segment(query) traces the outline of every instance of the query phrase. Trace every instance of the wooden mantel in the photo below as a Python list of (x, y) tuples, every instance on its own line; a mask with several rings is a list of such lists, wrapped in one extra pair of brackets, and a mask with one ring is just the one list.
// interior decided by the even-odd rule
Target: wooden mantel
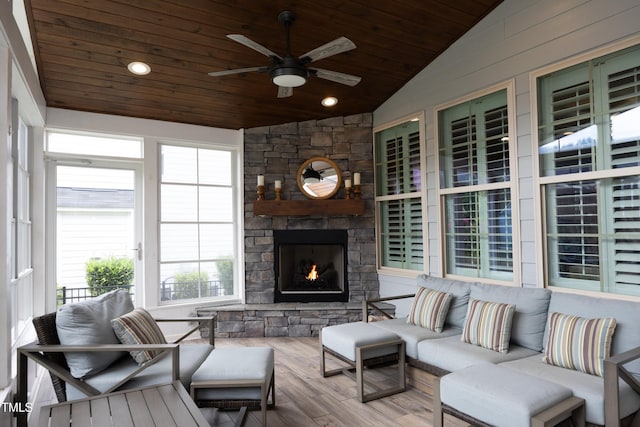
[(312, 199), (308, 200), (256, 200), (254, 203), (254, 216), (305, 216), (310, 215), (327, 216), (350, 215), (362, 215), (365, 211), (365, 201), (362, 199), (327, 199), (321, 200)]

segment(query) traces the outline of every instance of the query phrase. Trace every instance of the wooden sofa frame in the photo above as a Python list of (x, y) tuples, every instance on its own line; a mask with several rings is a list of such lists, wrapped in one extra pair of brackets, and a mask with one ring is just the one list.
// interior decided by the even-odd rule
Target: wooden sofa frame
[[(215, 347), (214, 331), (215, 327), (215, 317), (197, 317), (154, 319), (158, 322), (195, 322), (196, 324), (171, 344), (143, 344), (131, 345), (119, 344), (97, 345), (61, 345), (59, 339), (56, 327), (56, 313), (52, 312), (33, 319), (38, 341), (18, 348), (17, 373), (18, 378), (14, 402), (26, 404), (27, 398), (28, 360), (30, 359), (41, 365), (49, 371), (55, 393), (59, 403), (66, 402), (66, 387), (67, 383), (89, 396), (109, 393), (114, 391), (145, 369), (155, 364), (166, 357), (172, 357), (172, 366), (171, 381), (179, 380), (179, 343), (205, 325), (209, 328), (209, 344)], [(144, 364), (106, 391), (101, 392), (82, 380), (72, 376), (64, 356), (64, 352), (105, 352), (140, 351), (154, 350), (159, 353), (151, 360)], [(27, 427), (27, 412), (16, 413), (18, 427)]]
[[(640, 359), (640, 347), (638, 347), (610, 357), (604, 360), (604, 373), (603, 377), (605, 393), (605, 427), (629, 427), (640, 425), (640, 411), (620, 420), (619, 397), (619, 379), (625, 381), (634, 391), (640, 395), (640, 381), (623, 366), (632, 361)], [(385, 297), (362, 301), (362, 320), (367, 323), (371, 312), (389, 319), (395, 318), (379, 305), (384, 302), (415, 297), (414, 293), (395, 296)], [(449, 371), (406, 356), (407, 365), (420, 369), (438, 377), (446, 375)], [(450, 414), (475, 426), (486, 427), (486, 424), (467, 415), (449, 406), (442, 404), (442, 412)], [(587, 423), (587, 427), (604, 427), (593, 424)], [(436, 386), (434, 393), (438, 391)]]

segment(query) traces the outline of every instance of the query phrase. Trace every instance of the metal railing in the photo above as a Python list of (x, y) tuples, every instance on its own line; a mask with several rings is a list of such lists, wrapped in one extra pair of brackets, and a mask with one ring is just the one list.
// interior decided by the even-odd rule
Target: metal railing
[[(58, 306), (69, 303), (82, 301), (84, 300), (93, 298), (99, 295), (95, 291), (88, 287), (80, 288), (70, 288), (63, 286), (57, 289), (57, 296), (56, 301)], [(133, 285), (128, 285), (126, 286), (100, 286), (100, 294), (108, 292), (117, 289), (126, 289), (130, 295), (133, 296)]]
[(229, 295), (233, 293), (233, 289), (227, 289), (219, 280), (215, 280), (196, 282), (174, 282), (173, 277), (169, 277), (161, 283), (160, 294), (160, 301), (191, 299), (215, 297)]

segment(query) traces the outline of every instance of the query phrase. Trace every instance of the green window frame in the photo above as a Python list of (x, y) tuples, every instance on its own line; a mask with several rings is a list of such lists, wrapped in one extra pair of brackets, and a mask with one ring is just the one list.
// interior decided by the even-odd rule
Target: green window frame
[(509, 282), (514, 280), (514, 257), (512, 219), (513, 192), (512, 185), (512, 145), (509, 139), (509, 113), (507, 88), (438, 110), (438, 151), (440, 186), (439, 190), (443, 211), (444, 268), (446, 275), (464, 276)]
[(425, 250), (423, 228), (421, 149), (421, 128), (419, 120), (411, 120), (375, 131), (376, 195), (375, 199), (378, 216), (377, 230), (378, 242), (378, 268), (385, 268), (418, 271), (424, 271)]
[(537, 77), (538, 148), (540, 183), (544, 206), (544, 226), (547, 267), (546, 278), (549, 286), (628, 295), (640, 295), (640, 169), (640, 53), (640, 46), (636, 46)]

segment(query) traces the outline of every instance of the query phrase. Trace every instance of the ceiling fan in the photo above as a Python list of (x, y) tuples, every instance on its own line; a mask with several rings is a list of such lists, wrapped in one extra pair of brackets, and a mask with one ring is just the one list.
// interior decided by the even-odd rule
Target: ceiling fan
[(307, 67), (309, 63), (357, 48), (355, 44), (346, 37), (340, 37), (308, 52), (296, 58), (291, 54), (290, 45), (290, 28), (295, 19), (295, 14), (290, 11), (283, 11), (278, 14), (278, 21), (284, 25), (286, 30), (286, 52), (284, 56), (280, 56), (267, 48), (243, 35), (237, 34), (230, 34), (226, 36), (235, 41), (259, 52), (270, 58), (272, 62), (270, 66), (244, 68), (207, 73), (215, 77), (256, 71), (261, 72), (268, 72), (274, 84), (278, 86), (278, 98), (282, 98), (292, 96), (294, 87), (298, 87), (305, 84), (309, 76), (313, 76), (354, 87), (360, 82), (361, 77), (324, 69)]

